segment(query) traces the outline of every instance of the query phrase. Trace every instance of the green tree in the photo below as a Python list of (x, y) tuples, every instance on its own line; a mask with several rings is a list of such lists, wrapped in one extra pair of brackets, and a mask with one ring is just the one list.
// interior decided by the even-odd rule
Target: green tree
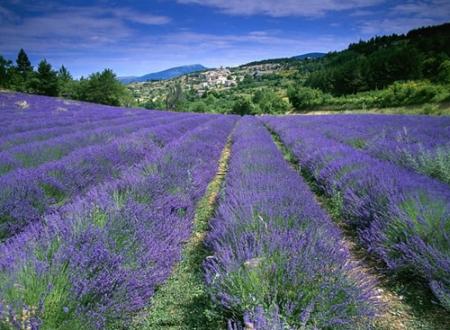
[(166, 108), (169, 110), (181, 110), (185, 97), (180, 83), (176, 83), (178, 84), (172, 85), (170, 86), (166, 97)]
[(438, 81), (442, 83), (450, 83), (450, 60), (446, 60), (442, 62), (439, 67), (438, 77)]
[(12, 67), (12, 63), (11, 61), (6, 59), (2, 56), (0, 54), (0, 87), (7, 88), (10, 86), (10, 82)]
[(23, 49), (20, 49), (16, 60), (17, 68), (18, 72), (21, 74), (25, 74), (33, 71), (33, 68), (29, 59), (27, 55)]
[(104, 71), (91, 74), (88, 79), (81, 79), (77, 91), (77, 98), (83, 100), (102, 104), (118, 106), (121, 105), (127, 105), (129, 93), (125, 86), (121, 84), (117, 77), (111, 69), (105, 69)]
[(231, 113), (236, 114), (243, 116), (244, 115), (248, 115), (252, 114), (254, 110), (252, 102), (246, 98), (241, 97), (236, 100), (232, 108), (232, 109)]
[(35, 92), (39, 94), (51, 96), (56, 96), (59, 94), (59, 90), (58, 75), (56, 71), (52, 69), (52, 66), (44, 59), (39, 63), (34, 88)]
[(258, 90), (253, 96), (252, 100), (255, 105), (253, 112), (255, 114), (280, 114), (284, 113), (289, 110), (289, 104), (279, 96), (279, 95), (269, 88), (263, 88), (265, 89)]
[(159, 99), (155, 100), (149, 100), (142, 104), (140, 105), (148, 109), (165, 109), (165, 102), (162, 100)]
[(291, 103), (296, 109), (301, 110), (312, 108), (319, 105), (323, 104), (324, 99), (324, 95), (320, 90), (301, 86), (296, 87), (290, 87), (288, 90), (288, 97)]
[(59, 83), (59, 94), (64, 97), (68, 97), (69, 98), (74, 97), (75, 89), (76, 82), (74, 81), (72, 76), (65, 66), (63, 65), (62, 65), (57, 74)]
[(201, 113), (204, 113), (209, 112), (208, 106), (206, 105), (204, 101), (200, 100), (197, 100), (199, 101), (192, 102), (189, 108), (189, 111)]
[(33, 91), (33, 85), (36, 83), (34, 75), (33, 68), (29, 59), (27, 55), (23, 49), (20, 49), (16, 61), (16, 66), (11, 72), (11, 87), (18, 91), (25, 92), (29, 92)]

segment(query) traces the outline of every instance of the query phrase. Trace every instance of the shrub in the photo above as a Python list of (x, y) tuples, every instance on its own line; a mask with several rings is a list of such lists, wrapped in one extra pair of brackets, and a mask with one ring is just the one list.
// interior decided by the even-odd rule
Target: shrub
[(239, 98), (234, 104), (231, 113), (241, 115), (252, 114), (254, 111), (254, 107), (251, 101), (245, 98)]
[(380, 105), (385, 107), (390, 106), (410, 105), (423, 103), (432, 101), (435, 98), (442, 93), (442, 87), (435, 85), (433, 85), (427, 81), (409, 81), (407, 82), (397, 82), (388, 87), (381, 95), (381, 100)]
[(259, 90), (253, 95), (252, 102), (256, 105), (254, 113), (269, 114), (283, 114), (289, 110), (289, 104), (285, 100), (272, 90), (268, 88), (263, 89)]
[(450, 60), (444, 60), (439, 67), (438, 80), (439, 82), (446, 83), (450, 83)]
[(288, 94), (289, 100), (296, 109), (301, 110), (311, 108), (322, 105), (324, 100), (324, 95), (320, 90), (307, 87), (292, 87), (288, 89)]

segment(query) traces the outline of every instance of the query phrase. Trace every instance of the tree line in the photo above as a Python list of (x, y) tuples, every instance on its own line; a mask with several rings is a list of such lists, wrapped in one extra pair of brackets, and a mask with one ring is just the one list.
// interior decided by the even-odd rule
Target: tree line
[(51, 96), (59, 96), (73, 99), (118, 106), (129, 106), (133, 104), (133, 98), (127, 88), (119, 82), (114, 72), (110, 69), (106, 69), (101, 72), (97, 72), (90, 75), (86, 78), (82, 77), (78, 80), (74, 79), (67, 68), (63, 65), (56, 71), (51, 64), (44, 59), (40, 61), (36, 69), (32, 65), (25, 51), (21, 48), (14, 63), (0, 55), (0, 88), (22, 92)]
[(383, 89), (398, 81), (422, 80), (426, 79), (434, 83), (448, 83), (450, 78), (449, 72), (450, 60), (450, 23), (412, 30), (405, 35), (395, 35), (378, 37), (352, 44), (344, 51), (331, 53), (317, 61), (322, 64), (322, 68), (316, 70), (309, 75), (305, 83), (306, 86), (319, 89), (323, 92), (330, 93), (335, 96), (354, 94), (360, 92)]

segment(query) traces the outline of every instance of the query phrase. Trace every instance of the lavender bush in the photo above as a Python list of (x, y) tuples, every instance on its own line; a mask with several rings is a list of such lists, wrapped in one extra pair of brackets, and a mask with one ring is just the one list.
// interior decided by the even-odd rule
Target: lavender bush
[(341, 234), (314, 200), (314, 196), (295, 171), (288, 166), (265, 128), (253, 118), (243, 118), (234, 132), (231, 158), (224, 194), (221, 198), (218, 215), (212, 222), (207, 244), (214, 254), (205, 261), (206, 278), (213, 300), (222, 307), (229, 318), (229, 329), (252, 328), (256, 329), (319, 328), (347, 329), (358, 326), (364, 327), (374, 312), (376, 304), (371, 293), (372, 283), (359, 272), (355, 263), (351, 262), (349, 252), (343, 243)]
[(448, 186), (430, 178), (407, 170), (388, 162), (377, 159), (363, 152), (329, 138), (319, 127), (315, 128), (303, 124), (304, 117), (286, 119), (271, 117), (263, 120), (278, 133), (284, 142), (298, 158), (301, 164), (313, 177), (328, 196), (337, 199), (341, 214), (358, 233), (361, 241), (370, 251), (382, 259), (390, 269), (396, 272), (408, 272), (425, 280), (444, 307), (449, 308), (450, 274), (450, 239), (449, 235), (450, 201), (450, 190)]
[[(44, 141), (39, 141), (22, 144), (0, 153), (0, 175), (19, 168), (26, 168), (35, 167), (46, 162), (59, 159), (79, 148), (95, 144), (101, 144), (113, 139), (122, 137), (146, 126), (145, 119), (137, 118), (131, 121), (124, 117), (119, 125), (108, 125), (104, 127), (98, 127), (93, 130), (79, 131), (71, 134), (63, 135)], [(149, 122), (148, 125), (152, 125), (159, 122), (168, 122), (173, 121), (173, 118), (161, 118)]]
[(299, 126), (317, 130), (328, 137), (365, 151), (376, 158), (390, 161), (450, 184), (450, 119), (445, 117), (440, 118), (423, 116), (370, 115), (356, 115), (342, 116), (337, 115), (333, 116), (314, 116), (303, 119)]
[(78, 149), (62, 159), (44, 164), (38, 168), (14, 171), (0, 178), (0, 184), (4, 187), (0, 193), (0, 216), (3, 220), (0, 224), (0, 238), (9, 236), (19, 231), (30, 222), (38, 221), (40, 217), (52, 208), (57, 207), (96, 184), (106, 179), (117, 177), (121, 171), (134, 164), (172, 140), (209, 119), (201, 117), (196, 117), (175, 121), (174, 123), (158, 125), (159, 121), (154, 121), (150, 124), (125, 137), (116, 139), (106, 145), (96, 145)]
[(58, 211), (46, 216), (43, 222), (30, 225), (21, 233), (0, 246), (0, 297), (1, 321), (4, 325), (20, 328), (21, 324), (33, 328), (109, 328), (114, 329), (126, 327), (131, 316), (147, 304), (157, 285), (167, 278), (175, 262), (179, 260), (182, 243), (189, 237), (195, 205), (204, 192), (209, 181), (215, 173), (215, 166), (235, 121), (233, 117), (217, 117), (169, 143), (158, 152), (147, 155), (145, 159), (131, 169), (124, 171), (122, 177), (92, 188), (87, 194), (64, 206)]

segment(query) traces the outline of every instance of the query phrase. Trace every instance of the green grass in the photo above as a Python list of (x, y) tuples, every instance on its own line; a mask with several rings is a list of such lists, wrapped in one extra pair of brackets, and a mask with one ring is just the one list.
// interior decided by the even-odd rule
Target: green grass
[[(36, 269), (35, 263), (25, 263), (21, 267), (14, 280), (14, 284), (4, 291), (4, 295), (2, 298), (5, 302), (12, 301), (21, 301), (22, 305), (11, 306), (15, 316), (21, 322), (21, 329), (28, 329), (31, 319), (36, 316), (42, 320), (42, 329), (70, 329), (83, 328), (83, 322), (80, 317), (76, 314), (76, 308), (77, 302), (72, 299), (71, 294), (71, 284), (67, 268), (67, 264), (63, 264), (56, 267), (51, 263), (49, 263), (50, 270), (43, 272)], [(54, 253), (58, 250), (61, 243), (59, 238), (55, 238), (45, 249), (39, 249), (35, 251), (36, 259), (46, 262), (52, 259)], [(7, 329), (13, 328), (8, 320), (2, 320), (0, 323), (0, 329), (4, 328)], [(11, 280), (5, 276), (0, 274), (0, 282), (7, 283)]]
[(322, 106), (317, 108), (310, 111), (305, 111), (306, 114), (316, 115), (325, 114), (362, 114), (366, 113), (383, 114), (393, 114), (416, 115), (425, 115), (448, 116), (450, 115), (450, 102), (443, 102), (441, 103), (427, 103), (420, 105), (411, 105), (391, 107), (381, 108), (374, 107), (360, 108), (355, 108), (343, 106), (339, 107), (331, 106)]
[(53, 185), (52, 184), (42, 183), (40, 185), (46, 196), (52, 200), (54, 204), (60, 205), (64, 204), (64, 201), (67, 197), (64, 192), (59, 189)]
[(205, 287), (202, 264), (209, 254), (203, 243), (210, 219), (214, 214), (216, 208), (217, 198), (224, 180), (230, 154), (231, 143), (229, 140), (222, 153), (219, 163), (219, 167), (215, 177), (208, 186), (205, 196), (198, 203), (194, 220), (194, 229), (191, 237), (184, 247), (181, 261), (175, 268), (170, 278), (157, 291), (151, 302), (151, 306), (135, 317), (132, 328), (137, 329), (217, 329), (226, 328), (223, 318), (212, 303)]
[(413, 168), (417, 171), (424, 174), (438, 179), (450, 185), (450, 148), (448, 147), (442, 146), (433, 151), (421, 150), (417, 155), (411, 154), (406, 153), (406, 164)]

